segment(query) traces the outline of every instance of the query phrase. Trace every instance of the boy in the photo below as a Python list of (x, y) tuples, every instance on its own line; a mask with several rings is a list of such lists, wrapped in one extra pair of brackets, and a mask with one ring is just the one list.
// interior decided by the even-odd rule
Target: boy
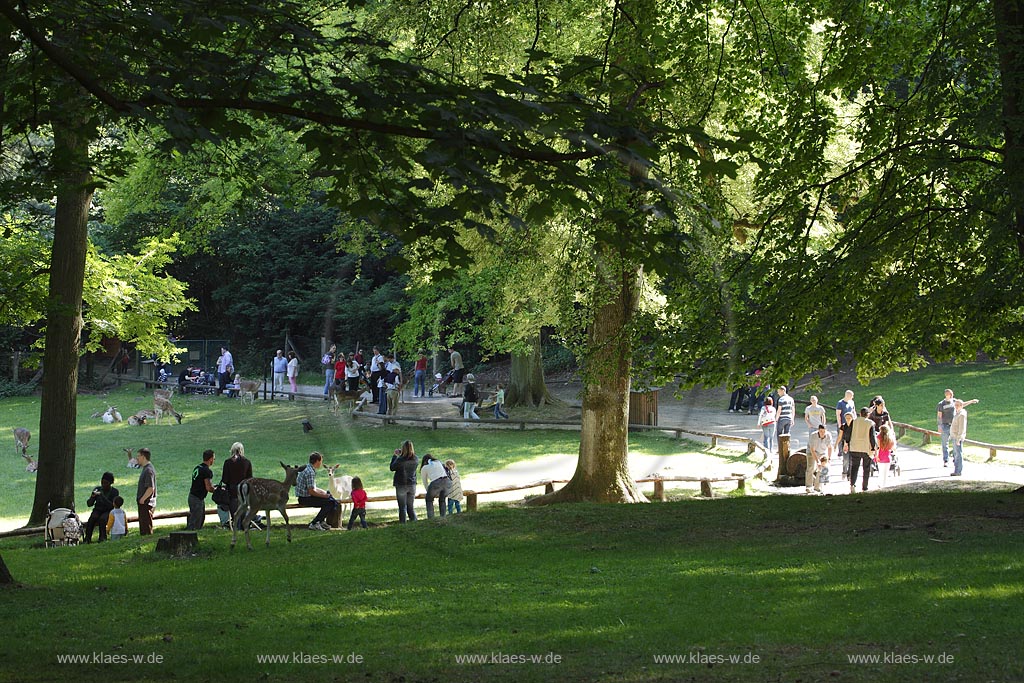
[(494, 415), (496, 419), (503, 418), (508, 420), (509, 416), (502, 410), (505, 399), (504, 391), (501, 384), (496, 385), (497, 389), (495, 396)]
[(114, 500), (114, 508), (110, 511), (106, 525), (106, 529), (110, 539), (115, 540), (123, 538), (127, 532), (127, 525), (125, 512), (122, 508), (124, 501), (121, 496), (116, 496)]

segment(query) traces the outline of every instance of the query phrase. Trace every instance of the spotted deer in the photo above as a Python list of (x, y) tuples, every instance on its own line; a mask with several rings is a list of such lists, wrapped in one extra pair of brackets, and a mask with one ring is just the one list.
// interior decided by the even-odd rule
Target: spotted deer
[(16, 444), (16, 452), (24, 458), (28, 462), (26, 470), (30, 472), (36, 471), (37, 465), (32, 457), (26, 454), (31, 435), (29, 430), (24, 428), (19, 427), (13, 428), (13, 432)]
[(134, 457), (134, 448), (121, 448), (127, 455), (127, 462), (126, 467), (128, 468), (137, 469), (141, 468), (136, 457)]
[(270, 536), (270, 511), (275, 509), (279, 511), (283, 518), (287, 529), (287, 541), (291, 543), (291, 533), (289, 520), (286, 510), (289, 497), (289, 492), (302, 468), (289, 466), (279, 462), (285, 472), (285, 478), (283, 482), (262, 478), (250, 478), (238, 483), (239, 505), (232, 522), (233, 531), (230, 548), (233, 549), (236, 543), (239, 521), (244, 518), (245, 539), (248, 550), (253, 550), (250, 538), (250, 524), (256, 513), (261, 510), (266, 511), (266, 545), (269, 546)]
[(165, 413), (173, 415), (176, 419), (178, 424), (181, 424), (183, 415), (174, 410), (174, 409), (170, 401), (166, 398), (154, 396), (154, 411), (156, 424), (159, 424), (161, 416)]
[(240, 400), (244, 403), (254, 404), (255, 398), (258, 394), (262, 384), (262, 380), (244, 380), (236, 376), (235, 383), (238, 387)]

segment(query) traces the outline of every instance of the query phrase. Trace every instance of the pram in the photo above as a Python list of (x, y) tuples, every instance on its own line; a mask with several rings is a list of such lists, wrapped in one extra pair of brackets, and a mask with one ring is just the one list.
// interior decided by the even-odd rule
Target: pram
[(435, 373), (435, 382), (428, 390), (428, 395), (432, 396), (436, 393), (446, 393), (446, 389), (449, 384), (451, 384), (455, 374), (455, 370), (453, 369), (448, 372), (444, 377), (439, 373)]
[(80, 542), (82, 535), (82, 526), (79, 516), (70, 508), (57, 508), (50, 511), (49, 508), (44, 528), (44, 543), (46, 547), (76, 545)]

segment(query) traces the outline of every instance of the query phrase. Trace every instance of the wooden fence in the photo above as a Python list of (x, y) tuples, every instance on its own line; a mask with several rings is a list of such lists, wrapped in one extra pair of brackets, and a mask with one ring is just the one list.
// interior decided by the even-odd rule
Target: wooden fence
[[(937, 431), (919, 427), (904, 423), (895, 422), (892, 424), (896, 427), (898, 434), (898, 439), (903, 438), (908, 431), (922, 434), (922, 445), (929, 445), (932, 437), (941, 438), (941, 433)], [(988, 463), (996, 459), (998, 451), (1013, 452), (1024, 452), (1024, 447), (991, 444), (970, 439), (965, 439), (964, 443), (968, 445), (988, 449), (989, 453)]]

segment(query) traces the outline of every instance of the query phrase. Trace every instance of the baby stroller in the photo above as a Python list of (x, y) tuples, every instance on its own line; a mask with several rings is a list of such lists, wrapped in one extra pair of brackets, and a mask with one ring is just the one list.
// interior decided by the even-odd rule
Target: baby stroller
[(57, 508), (50, 511), (49, 508), (44, 528), (44, 543), (46, 547), (76, 545), (80, 542), (82, 535), (82, 526), (79, 516), (70, 508)]
[(439, 373), (435, 373), (435, 382), (428, 390), (428, 395), (432, 397), (435, 393), (446, 393), (446, 388), (452, 381), (455, 374), (455, 370), (450, 370), (444, 377)]

